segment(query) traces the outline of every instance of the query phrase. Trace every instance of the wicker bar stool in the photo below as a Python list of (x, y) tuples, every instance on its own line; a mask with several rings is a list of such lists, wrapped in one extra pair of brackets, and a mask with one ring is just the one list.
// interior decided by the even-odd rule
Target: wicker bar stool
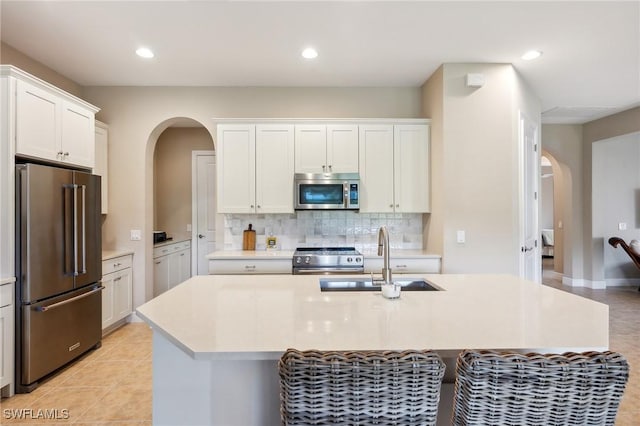
[(500, 353), (491, 351), (465, 351), (457, 358), (453, 421), (453, 425), (544, 425), (613, 425), (629, 374), (629, 367), (624, 357), (617, 353), (609, 352), (566, 353), (562, 355)]
[(337, 424), (360, 425), (435, 425), (440, 392), (445, 366), (438, 354), (428, 351), (300, 351), (288, 348), (279, 361), (281, 416), (283, 425), (332, 425)]

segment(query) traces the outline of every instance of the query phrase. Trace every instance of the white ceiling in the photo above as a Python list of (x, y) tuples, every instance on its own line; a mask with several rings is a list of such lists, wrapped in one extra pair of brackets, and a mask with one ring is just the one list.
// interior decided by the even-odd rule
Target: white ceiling
[[(295, 2), (243, 1), (0, 1), (1, 37), (4, 42), (84, 86), (134, 85), (195, 86), (419, 86), (443, 63), (463, 62), (512, 63), (541, 99), (545, 122), (583, 122), (640, 104), (640, 1), (552, 1), (548, 2), (420, 1)], [(157, 55), (152, 60), (142, 60), (133, 53), (141, 45), (151, 47)], [(319, 49), (319, 57), (313, 61), (303, 59), (299, 52), (309, 44)], [(542, 58), (527, 63), (519, 57), (530, 48), (544, 51)]]

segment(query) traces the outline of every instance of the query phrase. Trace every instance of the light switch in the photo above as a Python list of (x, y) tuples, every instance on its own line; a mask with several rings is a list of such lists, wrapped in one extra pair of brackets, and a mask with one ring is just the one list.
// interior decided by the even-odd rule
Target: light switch
[(135, 230), (135, 229), (130, 231), (130, 239), (133, 241), (140, 241), (141, 239), (141, 230)]
[(457, 233), (457, 243), (465, 243), (466, 238), (464, 230), (458, 230)]
[(191, 232), (192, 230), (192, 226), (191, 224), (187, 224), (186, 226), (186, 230), (187, 232)]
[(621, 222), (618, 225), (618, 230), (626, 230), (627, 228), (627, 223)]

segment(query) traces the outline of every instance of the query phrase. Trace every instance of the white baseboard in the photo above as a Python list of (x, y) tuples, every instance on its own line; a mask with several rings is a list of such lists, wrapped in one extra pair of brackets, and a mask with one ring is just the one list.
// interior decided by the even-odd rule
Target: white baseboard
[(562, 280), (564, 276), (563, 274), (555, 271), (545, 271), (542, 273), (546, 276), (547, 276), (552, 279)]
[(564, 276), (562, 278), (562, 283), (569, 286), (574, 287), (585, 287), (593, 289), (606, 289), (607, 285), (607, 281), (596, 281), (581, 279), (576, 279)]
[(606, 279), (606, 283), (607, 287), (635, 287), (640, 286), (640, 278), (610, 278)]

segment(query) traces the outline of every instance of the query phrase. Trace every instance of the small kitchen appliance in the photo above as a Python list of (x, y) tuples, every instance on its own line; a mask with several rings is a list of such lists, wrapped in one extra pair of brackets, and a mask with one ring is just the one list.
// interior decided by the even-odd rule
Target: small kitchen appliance
[(298, 173), (294, 175), (294, 191), (295, 195), (294, 204), (296, 210), (359, 210), (359, 195), (360, 185), (359, 174), (355, 173), (323, 173), (319, 174), (307, 173)]
[(364, 266), (363, 255), (353, 247), (330, 247), (320, 248), (314, 247), (312, 248), (297, 248), (293, 256), (293, 263), (292, 270), (293, 274), (362, 274), (364, 271)]

